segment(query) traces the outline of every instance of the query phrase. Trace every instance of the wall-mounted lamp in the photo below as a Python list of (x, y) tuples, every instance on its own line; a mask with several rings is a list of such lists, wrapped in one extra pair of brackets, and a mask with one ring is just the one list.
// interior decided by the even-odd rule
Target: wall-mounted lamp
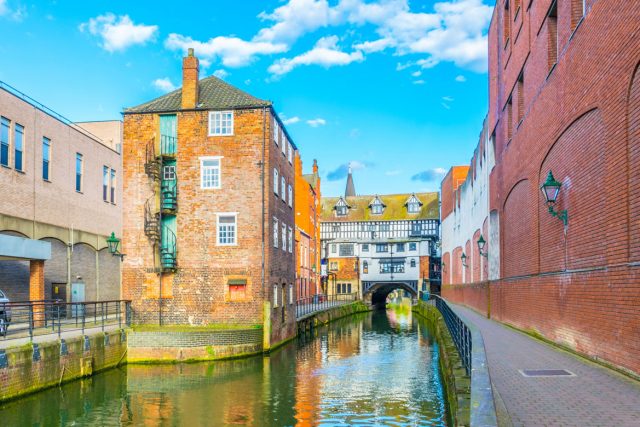
[(125, 256), (125, 254), (119, 252), (119, 247), (120, 241), (121, 240), (116, 237), (114, 232), (112, 232), (109, 238), (106, 239), (108, 245), (109, 251), (112, 255), (113, 256), (118, 256), (123, 260)]
[(488, 258), (488, 254), (484, 249), (486, 245), (486, 242), (482, 234), (481, 234), (477, 242), (477, 245), (479, 250), (479, 254), (484, 257), (487, 258)]
[(554, 207), (561, 188), (561, 183), (555, 180), (551, 170), (550, 170), (547, 177), (546, 182), (540, 186), (541, 190), (545, 198), (546, 204), (548, 206), (548, 210), (551, 215), (556, 217), (560, 219), (563, 223), (566, 228), (568, 224), (568, 215), (567, 210), (556, 211)]
[(466, 268), (469, 266), (466, 263), (467, 255), (463, 252), (461, 256), (462, 267)]

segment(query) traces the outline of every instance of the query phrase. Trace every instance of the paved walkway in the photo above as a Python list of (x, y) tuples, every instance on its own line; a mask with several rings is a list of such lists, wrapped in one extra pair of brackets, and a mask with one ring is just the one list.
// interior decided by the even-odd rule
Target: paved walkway
[[(29, 337), (11, 338), (10, 336), (6, 339), (0, 338), (0, 349), (5, 349), (11, 347), (19, 346), (30, 343), (31, 341)], [(59, 339), (57, 332), (55, 333), (34, 335), (32, 342), (37, 343), (54, 342)], [(83, 335), (82, 330), (76, 329), (72, 330), (62, 330), (61, 333), (60, 338), (65, 339), (69, 339)], [(83, 334), (90, 336), (102, 332), (102, 326), (97, 326), (95, 327), (86, 327)], [(110, 324), (104, 326), (104, 331), (108, 332), (120, 329), (119, 324)]]
[[(451, 304), (452, 308), (477, 326), (483, 334), (491, 379), (514, 426), (578, 426), (582, 427), (593, 426), (640, 426), (640, 384), (622, 375), (563, 351), (486, 318), (467, 308)], [(571, 377), (525, 377), (518, 371), (525, 369), (566, 369), (576, 375)], [(501, 407), (499, 400), (495, 406)]]

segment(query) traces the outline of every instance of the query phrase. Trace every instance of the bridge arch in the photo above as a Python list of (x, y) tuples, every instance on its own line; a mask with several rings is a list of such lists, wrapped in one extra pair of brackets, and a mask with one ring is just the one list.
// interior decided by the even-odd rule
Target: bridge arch
[(385, 306), (388, 295), (392, 292), (398, 289), (405, 290), (411, 295), (413, 300), (417, 298), (417, 286), (412, 286), (412, 283), (408, 282), (399, 282), (383, 282), (375, 283), (368, 287), (364, 294), (364, 301), (372, 305), (384, 307)]

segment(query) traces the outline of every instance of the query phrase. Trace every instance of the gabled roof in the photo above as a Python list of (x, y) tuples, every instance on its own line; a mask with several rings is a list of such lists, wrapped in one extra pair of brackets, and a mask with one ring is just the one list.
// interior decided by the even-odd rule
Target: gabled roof
[(418, 203), (421, 207), (423, 204), (414, 192), (407, 200), (404, 205), (406, 206), (407, 205), (411, 203)]
[(386, 208), (386, 204), (382, 202), (382, 201), (378, 195), (376, 195), (370, 202), (368, 206), (370, 207), (374, 205), (381, 205)]
[[(271, 106), (272, 102), (259, 99), (233, 86), (214, 76), (210, 76), (199, 81), (198, 109), (209, 110), (215, 110), (245, 108)], [(124, 114), (135, 113), (170, 112), (182, 110), (181, 105), (182, 91), (181, 88), (155, 99), (140, 105), (124, 109)]]
[[(378, 196), (386, 208), (382, 214), (374, 215), (369, 207), (370, 203), (375, 196), (370, 195), (350, 197), (323, 197), (321, 200), (321, 220), (329, 222), (370, 221), (405, 220), (418, 219), (439, 219), (439, 193), (435, 192), (428, 193), (416, 193), (415, 195), (422, 204), (419, 212), (415, 213), (409, 213), (406, 206), (406, 203), (412, 195), (407, 193), (403, 194), (381, 195)], [(343, 216), (339, 216), (335, 215), (335, 208), (341, 199), (350, 206), (347, 215)]]
[(317, 191), (316, 187), (317, 183), (318, 174), (314, 173), (310, 174), (306, 174), (302, 175), (302, 178), (307, 182), (308, 182), (314, 191)]

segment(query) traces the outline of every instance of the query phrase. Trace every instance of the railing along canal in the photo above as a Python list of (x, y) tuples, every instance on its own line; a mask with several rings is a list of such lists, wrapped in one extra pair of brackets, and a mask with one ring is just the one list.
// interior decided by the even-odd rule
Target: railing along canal
[(473, 345), (470, 331), (466, 324), (456, 315), (442, 298), (436, 295), (430, 295), (429, 303), (434, 302), (436, 307), (443, 317), (454, 342), (457, 350), (460, 355), (463, 365), (466, 371), (467, 375), (471, 376), (472, 361), (471, 363), (472, 345)]
[(357, 294), (353, 293), (349, 294), (339, 294), (329, 295), (319, 294), (304, 298), (301, 299), (296, 302), (296, 318), (299, 319), (302, 317), (331, 308), (352, 302), (356, 300)]
[(130, 326), (132, 317), (131, 300), (115, 300), (69, 303), (56, 300), (47, 300), (45, 301), (35, 301), (0, 303), (0, 335), (5, 340), (9, 340), (28, 337), (32, 341), (34, 336), (56, 334), (60, 337), (66, 332), (79, 331), (84, 335), (86, 329), (100, 328), (103, 332), (107, 327), (116, 327)]

